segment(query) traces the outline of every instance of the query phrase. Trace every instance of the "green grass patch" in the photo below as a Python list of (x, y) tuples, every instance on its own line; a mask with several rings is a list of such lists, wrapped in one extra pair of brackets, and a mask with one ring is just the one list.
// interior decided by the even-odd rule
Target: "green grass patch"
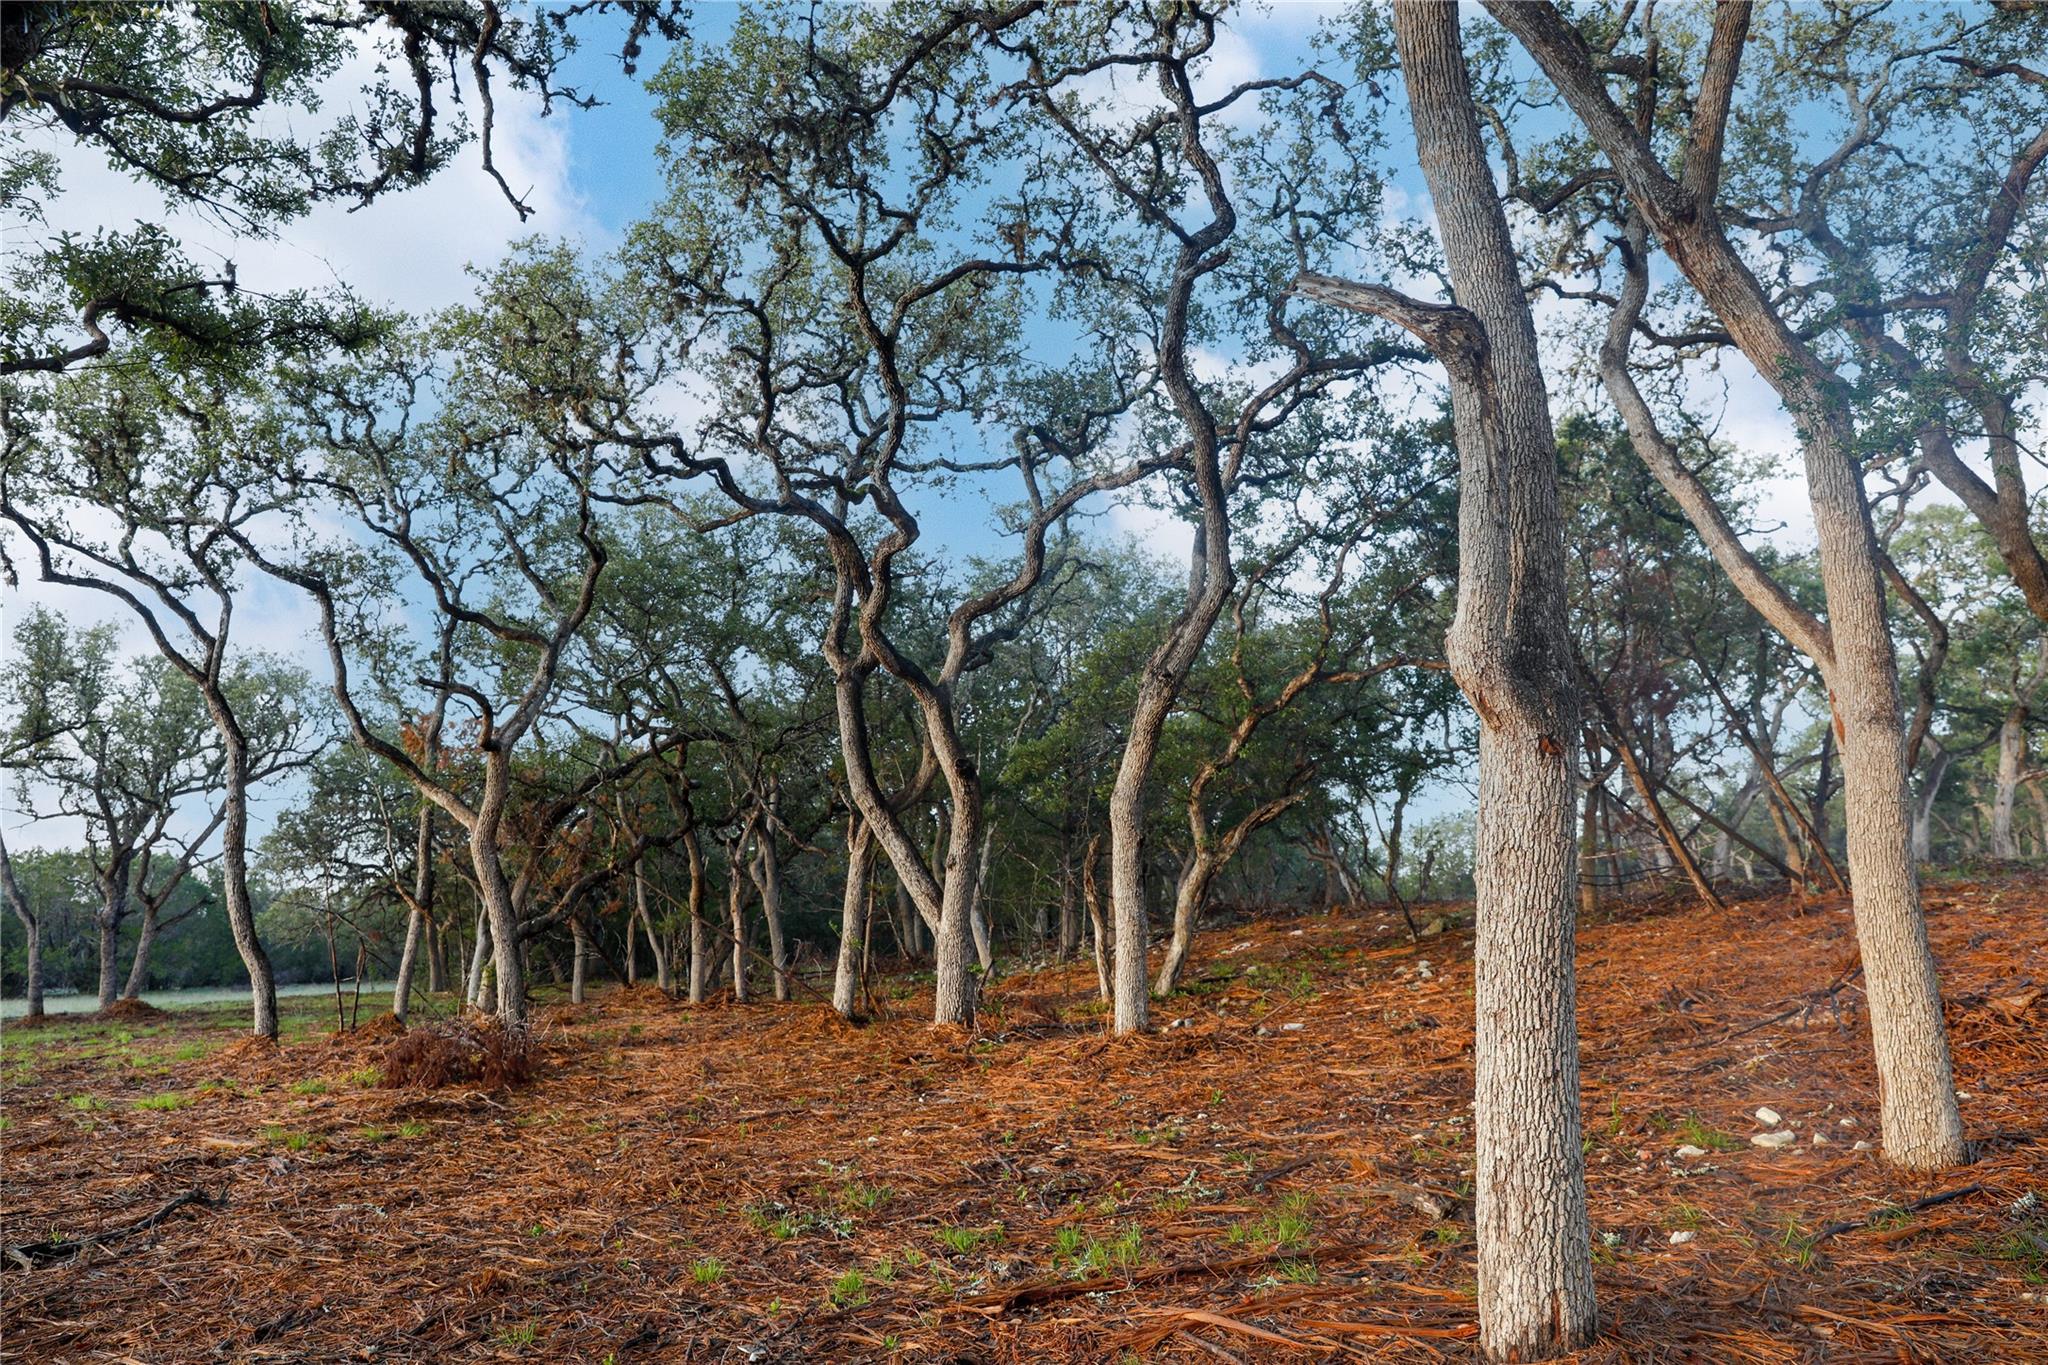
[(190, 1095), (178, 1092), (165, 1092), (136, 1101), (134, 1107), (139, 1110), (174, 1111), (189, 1107), (195, 1102)]

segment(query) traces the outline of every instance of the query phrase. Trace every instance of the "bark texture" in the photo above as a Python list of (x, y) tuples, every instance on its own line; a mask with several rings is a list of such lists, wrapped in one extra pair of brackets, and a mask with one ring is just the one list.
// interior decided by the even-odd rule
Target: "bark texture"
[(1480, 717), (1475, 968), (1475, 1120), (1481, 1345), (1495, 1360), (1540, 1360), (1590, 1343), (1597, 1329), (1580, 1129), (1573, 923), (1576, 875), (1574, 736), (1578, 711), (1565, 615), (1566, 569), (1554, 439), (1532, 321), (1474, 111), (1455, 7), (1424, 0), (1396, 0), (1392, 16), (1420, 154), (1458, 303), (1469, 315), (1469, 333), (1446, 348), (1461, 474), (1458, 608), (1445, 646), (1454, 676)]

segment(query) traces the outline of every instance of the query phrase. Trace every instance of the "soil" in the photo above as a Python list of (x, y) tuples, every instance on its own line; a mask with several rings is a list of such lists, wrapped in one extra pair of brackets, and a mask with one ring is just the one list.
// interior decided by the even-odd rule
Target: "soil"
[[(1470, 1186), (1470, 939), (1460, 907), (1428, 907), (1454, 927), (1410, 945), (1393, 917), (1371, 909), (1331, 916), (1263, 916), (1202, 934), (1188, 990), (1158, 1006), (1159, 1032), (1133, 1041), (1105, 1037), (1089, 964), (1005, 976), (973, 1034), (922, 1023), (930, 992), (910, 977), (876, 981), (882, 1017), (854, 1028), (818, 1004), (685, 1007), (644, 988), (541, 1010), (531, 1083), (512, 1089), (384, 1087), (387, 1036), (328, 1037), (295, 1001), (282, 1047), (232, 1044), (247, 1022), (226, 1010), (15, 1032), (0, 1047), (6, 1117), (0, 1239), (35, 1267), (0, 1270), (0, 1355), (9, 1360), (1063, 1361), (1475, 1359)], [(1603, 1336), (1583, 1361), (2048, 1361), (2048, 880), (2011, 876), (1928, 888), (1973, 1165), (1930, 1176), (1897, 1172), (1880, 1160), (1874, 1084), (1851, 923), (1842, 899), (1749, 898), (1718, 914), (1677, 898), (1618, 905), (1580, 932), (1586, 1147)], [(1759, 1106), (1776, 1110), (1797, 1141), (1776, 1151), (1752, 1145)]]

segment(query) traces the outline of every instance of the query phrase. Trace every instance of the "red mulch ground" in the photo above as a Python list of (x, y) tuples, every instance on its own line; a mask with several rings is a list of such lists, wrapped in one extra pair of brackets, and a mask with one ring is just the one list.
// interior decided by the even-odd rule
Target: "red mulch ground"
[[(0, 1356), (20, 1361), (415, 1360), (675, 1361), (1472, 1359), (1474, 1253), (1468, 1220), (1469, 936), (1459, 930), (1410, 946), (1372, 916), (1257, 921), (1203, 935), (1192, 990), (1159, 1009), (1169, 1028), (1138, 1041), (1102, 1037), (1090, 967), (1006, 979), (975, 1036), (929, 1028), (913, 995), (868, 1028), (843, 1026), (821, 1005), (684, 1008), (643, 990), (545, 1010), (536, 1080), (514, 1091), (385, 1089), (374, 1083), (384, 1041), (318, 1037), (303, 1004), (284, 1048), (234, 1046), (225, 1015), (12, 1031), (4, 1042), (5, 1178), (0, 1237), (9, 1247), (124, 1228), (191, 1190), (203, 1195), (142, 1229), (37, 1267), (0, 1269)], [(1853, 1144), (1877, 1138), (1874, 1087), (1846, 908), (1754, 899), (1715, 915), (1674, 899), (1628, 908), (1580, 936), (1589, 1172), (1603, 1336), (1586, 1361), (2048, 1361), (2048, 883), (2018, 878), (1929, 889), (1974, 1166), (1934, 1177), (1902, 1176)], [(1757, 1106), (1774, 1106), (1800, 1135), (1788, 1151), (1751, 1147)], [(1907, 1215), (1885, 1210), (1972, 1185), (1969, 1194)], [(1677, 1160), (1686, 1141), (1716, 1150)]]

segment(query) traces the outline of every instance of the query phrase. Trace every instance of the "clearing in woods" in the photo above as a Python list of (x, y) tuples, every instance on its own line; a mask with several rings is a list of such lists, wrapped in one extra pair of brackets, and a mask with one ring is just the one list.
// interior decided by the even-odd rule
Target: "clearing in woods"
[[(1204, 933), (1188, 988), (1165, 1004), (1153, 1036), (1106, 1038), (1090, 964), (1005, 977), (974, 1035), (932, 1029), (905, 979), (877, 1022), (855, 1029), (819, 1003), (686, 1008), (645, 987), (543, 1010), (532, 1081), (509, 1089), (380, 1085), (389, 1036), (332, 1035), (332, 1003), (293, 1002), (282, 1048), (237, 1041), (237, 1010), (5, 1030), (4, 1353), (7, 1360), (712, 1360), (1473, 1359), (1469, 944), (1451, 906), (1451, 930), (1412, 945), (1378, 913), (1262, 919)], [(1876, 1102), (1850, 919), (1841, 900), (1749, 899), (1718, 915), (1673, 898), (1620, 907), (1580, 932), (1585, 1132), (1603, 1337), (1582, 1360), (2048, 1360), (2048, 882), (2012, 878), (1928, 888), (1974, 1165), (1930, 1178), (1898, 1174), (1878, 1160)]]

